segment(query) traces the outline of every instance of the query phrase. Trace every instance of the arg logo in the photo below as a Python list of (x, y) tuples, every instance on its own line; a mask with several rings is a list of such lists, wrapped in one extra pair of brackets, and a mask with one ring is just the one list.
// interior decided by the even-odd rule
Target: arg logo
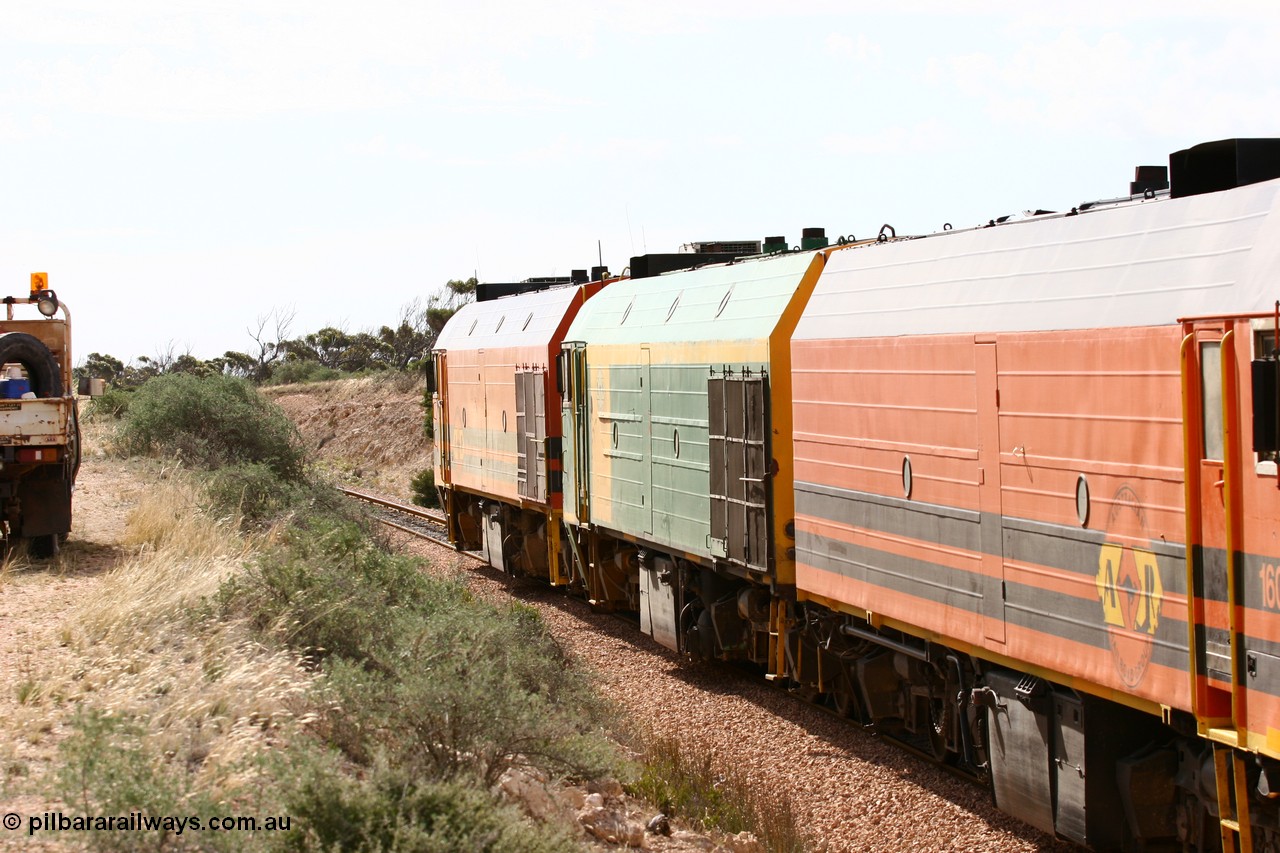
[(1106, 528), (1107, 538), (1100, 550), (1096, 587), (1101, 603), (1111, 654), (1121, 681), (1130, 688), (1141, 684), (1151, 659), (1164, 594), (1159, 565), (1153, 552), (1134, 545), (1150, 542), (1142, 506), (1135, 492), (1128, 486), (1123, 486), (1117, 493), (1110, 512)]

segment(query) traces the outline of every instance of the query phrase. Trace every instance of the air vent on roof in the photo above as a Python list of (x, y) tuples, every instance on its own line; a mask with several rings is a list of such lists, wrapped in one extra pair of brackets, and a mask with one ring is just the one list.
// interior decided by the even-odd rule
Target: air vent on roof
[(680, 253), (719, 254), (729, 254), (741, 257), (746, 256), (760, 254), (762, 245), (760, 241), (743, 241), (699, 241), (683, 244), (680, 248)]
[(502, 283), (488, 282), (478, 283), (476, 290), (476, 302), (483, 302), (523, 293), (539, 291), (570, 284), (573, 280), (569, 277), (534, 277), (521, 282)]
[(1220, 191), (1280, 177), (1280, 139), (1270, 138), (1230, 139), (1204, 143), (1170, 154), (1171, 195), (1175, 198)]
[(1135, 180), (1130, 183), (1130, 195), (1139, 195), (1149, 191), (1155, 192), (1169, 189), (1168, 167), (1162, 166), (1148, 166), (1136, 166), (1135, 173)]

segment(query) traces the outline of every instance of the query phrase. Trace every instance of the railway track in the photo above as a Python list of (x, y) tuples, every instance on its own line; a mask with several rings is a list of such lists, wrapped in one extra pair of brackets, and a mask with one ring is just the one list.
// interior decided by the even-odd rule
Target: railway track
[(388, 526), (421, 538), (428, 539), (451, 547), (447, 539), (446, 521), (443, 513), (392, 499), (361, 490), (339, 487), (341, 493), (375, 507), (374, 513), (378, 521)]

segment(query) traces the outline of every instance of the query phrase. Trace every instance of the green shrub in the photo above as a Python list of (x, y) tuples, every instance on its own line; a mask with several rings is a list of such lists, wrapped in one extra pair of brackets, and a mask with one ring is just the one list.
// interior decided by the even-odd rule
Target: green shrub
[(85, 419), (119, 419), (127, 413), (132, 396), (132, 391), (116, 388), (109, 388), (101, 395), (92, 399), (85, 411)]
[(267, 385), (283, 385), (334, 380), (346, 375), (342, 371), (332, 368), (326, 367), (315, 361), (305, 360), (293, 360), (276, 364), (272, 369)]
[(117, 438), (119, 447), (128, 454), (175, 454), (188, 464), (211, 469), (250, 462), (264, 465), (285, 480), (299, 480), (303, 472), (303, 454), (295, 427), (278, 407), (263, 398), (247, 381), (219, 375), (202, 377), (186, 374), (170, 374), (151, 379), (134, 393)]
[(354, 761), (368, 766), (378, 754), (408, 771), (436, 780), (474, 778), (490, 786), (507, 767), (526, 760), (553, 774), (593, 777), (609, 772), (615, 755), (599, 733), (607, 710), (593, 692), (587, 675), (569, 660), (550, 635), (535, 610), (521, 606), (500, 609), (473, 598), (461, 581), (424, 575), (416, 561), (375, 548), (356, 525), (314, 521), (286, 533), (284, 544), (239, 578), (226, 582), (219, 596), (223, 615), (243, 615), (256, 630), (303, 651), (313, 663), (325, 666), (329, 709), (317, 724), (327, 741)]
[(267, 465), (259, 463), (246, 463), (222, 468), (212, 473), (206, 484), (206, 491), (211, 507), (219, 513), (238, 513), (249, 523), (264, 523), (277, 516), (295, 502), (302, 492), (302, 486), (283, 479)]
[(439, 494), (435, 485), (434, 468), (426, 468), (413, 477), (410, 484), (414, 504), (423, 507), (440, 507)]
[(507, 853), (512, 850), (533, 853), (555, 853), (574, 848), (573, 841), (558, 827), (535, 824), (488, 792), (466, 784), (423, 781), (381, 764), (367, 780), (357, 781), (336, 773), (312, 773), (304, 783), (289, 793), (287, 807), (295, 826), (279, 846), (287, 850), (356, 850), (389, 853)]
[[(342, 711), (329, 717), (333, 740), (355, 760), (365, 760), (380, 747), (396, 765), (426, 778), (446, 780), (474, 778), (491, 787), (508, 767), (530, 763), (551, 775), (593, 779), (609, 774), (617, 758), (600, 731), (607, 707), (594, 693), (585, 673), (572, 663), (553, 642), (535, 611), (532, 618), (512, 610), (496, 610), (484, 602), (464, 601), (430, 614), (421, 623), (393, 673), (372, 673), (336, 659), (327, 663), (328, 681), (336, 700), (329, 705)], [(370, 731), (380, 733), (376, 746), (361, 735)]]
[(422, 574), (413, 558), (392, 555), (373, 544), (359, 525), (330, 518), (310, 518), (286, 533), (282, 546), (263, 555), (243, 576), (229, 580), (219, 594), (225, 612), (247, 616), (256, 629), (305, 652), (316, 662), (335, 654), (369, 669), (390, 670), (400, 642), (397, 634), (405, 630), (405, 619), (416, 612), (466, 596), (462, 585), (433, 580)]

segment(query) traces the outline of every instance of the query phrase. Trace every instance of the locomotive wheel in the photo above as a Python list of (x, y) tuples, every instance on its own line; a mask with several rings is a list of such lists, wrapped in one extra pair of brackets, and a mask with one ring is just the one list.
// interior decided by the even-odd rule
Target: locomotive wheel
[(26, 333), (13, 332), (0, 335), (0, 364), (9, 363), (20, 363), (26, 369), (32, 390), (39, 398), (60, 397), (63, 393), (61, 372), (49, 349), (37, 338)]

